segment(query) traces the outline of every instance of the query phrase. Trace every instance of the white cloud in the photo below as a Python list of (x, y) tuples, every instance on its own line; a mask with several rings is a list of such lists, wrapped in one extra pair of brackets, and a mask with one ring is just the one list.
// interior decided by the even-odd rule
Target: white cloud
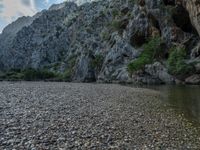
[(0, 17), (5, 20), (9, 23), (15, 19), (20, 16), (30, 16), (34, 15), (37, 11), (35, 5), (35, 1), (33, 0), (26, 0), (26, 2), (25, 4), (25, 0), (1, 0), (1, 5), (3, 6), (3, 10), (0, 14)]
[[(42, 9), (44, 8), (48, 8), (51, 4), (56, 3), (56, 4), (61, 3), (65, 1), (73, 1), (77, 3), (77, 4), (81, 4), (85, 2), (96, 1), (94, 0), (0, 0), (0, 34), (2, 30), (7, 24), (8, 24), (15, 20), (19, 17), (24, 16), (33, 16), (36, 12), (40, 10), (40, 6), (38, 2), (42, 2), (43, 4)], [(36, 1), (37, 3), (37, 8), (36, 5)]]
[(46, 2), (48, 5), (49, 1), (50, 0), (45, 0), (45, 4)]

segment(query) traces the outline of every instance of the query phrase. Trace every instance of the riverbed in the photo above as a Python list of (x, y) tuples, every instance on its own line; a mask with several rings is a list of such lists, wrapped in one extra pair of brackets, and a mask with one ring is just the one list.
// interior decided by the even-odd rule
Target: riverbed
[(169, 106), (170, 103), (162, 101), (163, 95), (162, 91), (135, 87), (130, 87), (113, 84), (97, 84), (42, 82), (0, 82), (0, 149), (52, 149), (64, 150), (67, 149), (127, 149), (198, 149), (200, 146), (200, 136), (198, 127), (193, 125), (184, 115), (177, 113), (174, 108)]

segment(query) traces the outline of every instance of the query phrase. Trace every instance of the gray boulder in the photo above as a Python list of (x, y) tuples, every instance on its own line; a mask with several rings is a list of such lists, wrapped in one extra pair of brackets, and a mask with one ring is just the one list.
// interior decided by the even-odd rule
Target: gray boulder
[(193, 84), (197, 85), (200, 84), (200, 74), (195, 74), (191, 76), (187, 78), (186, 78), (185, 82), (188, 84)]
[(148, 65), (145, 66), (145, 72), (151, 76), (155, 78), (159, 79), (163, 82), (169, 84), (173, 84), (175, 81), (174, 77), (167, 72), (169, 71), (165, 68), (164, 64), (163, 66), (160, 62), (155, 62), (155, 63)]

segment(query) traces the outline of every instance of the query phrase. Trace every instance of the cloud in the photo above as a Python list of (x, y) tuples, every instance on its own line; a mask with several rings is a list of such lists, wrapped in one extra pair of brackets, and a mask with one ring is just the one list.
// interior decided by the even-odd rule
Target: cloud
[(43, 10), (41, 9), (46, 9), (50, 7), (50, 5), (55, 4), (61, 3), (65, 1), (73, 1), (79, 4), (80, 4), (84, 2), (95, 1), (93, 0), (0, 0), (0, 33), (6, 25), (17, 19), (18, 17), (25, 16), (32, 16), (39, 11)]
[(30, 0), (22, 0), (22, 3), (26, 5), (26, 6), (30, 6)]
[(30, 16), (34, 15), (37, 11), (36, 7), (35, 6), (35, 1), (33, 0), (0, 0), (0, 18), (1, 18), (7, 22), (9, 23), (15, 19), (20, 16)]

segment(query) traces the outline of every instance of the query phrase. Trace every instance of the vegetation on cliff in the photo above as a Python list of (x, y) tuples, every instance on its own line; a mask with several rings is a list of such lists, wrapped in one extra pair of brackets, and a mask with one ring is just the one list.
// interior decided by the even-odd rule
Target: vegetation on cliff
[[(0, 70), (5, 72), (0, 77), (2, 79), (8, 78), (12, 79), (44, 79), (55, 78), (64, 81), (68, 81), (91, 82), (95, 81), (104, 82), (136, 82), (149, 83), (150, 80), (154, 82), (156, 78), (159, 83), (173, 83), (175, 78), (181, 79), (184, 83), (188, 75), (196, 74), (200, 78), (199, 72), (195, 70), (200, 70), (200, 65), (199, 61), (200, 55), (198, 27), (191, 18), (192, 10), (189, 10), (180, 2), (164, 0), (129, 0), (125, 1), (119, 0), (102, 0), (85, 4), (79, 6), (72, 2), (55, 5), (48, 10), (43, 11), (33, 17), (29, 17), (29, 22), (27, 25), (28, 18), (14, 22), (5, 29), (0, 36)], [(193, 64), (187, 63), (196, 61), (194, 70)], [(173, 46), (179, 45), (186, 50)], [(18, 24), (20, 24), (20, 28), (13, 28)], [(15, 71), (18, 68), (27, 70)], [(173, 81), (165, 82), (169, 79)], [(36, 68), (34, 70), (27, 68)], [(130, 75), (135, 73), (135, 76)]]
[(141, 69), (145, 69), (144, 68), (146, 64), (150, 64), (153, 63), (154, 60), (157, 59), (162, 51), (161, 46), (160, 48), (161, 44), (161, 40), (160, 37), (156, 37), (152, 38), (145, 44), (143, 46), (144, 49), (140, 56), (135, 60), (128, 64), (128, 70), (131, 74)]
[(29, 81), (36, 80), (41, 80), (55, 78), (58, 76), (56, 73), (43, 69), (38, 70), (38, 69), (29, 68), (27, 69), (22, 69), (24, 70), (16, 69), (10, 70), (3, 73), (1, 73), (0, 78), (2, 80), (25, 80)]
[(194, 67), (193, 65), (189, 63), (189, 64), (185, 62), (186, 56), (187, 56), (187, 52), (185, 48), (175, 47), (170, 50), (170, 54), (167, 63), (168, 61), (168, 69), (170, 73), (174, 75), (181, 76), (190, 75), (191, 73), (195, 71)]

